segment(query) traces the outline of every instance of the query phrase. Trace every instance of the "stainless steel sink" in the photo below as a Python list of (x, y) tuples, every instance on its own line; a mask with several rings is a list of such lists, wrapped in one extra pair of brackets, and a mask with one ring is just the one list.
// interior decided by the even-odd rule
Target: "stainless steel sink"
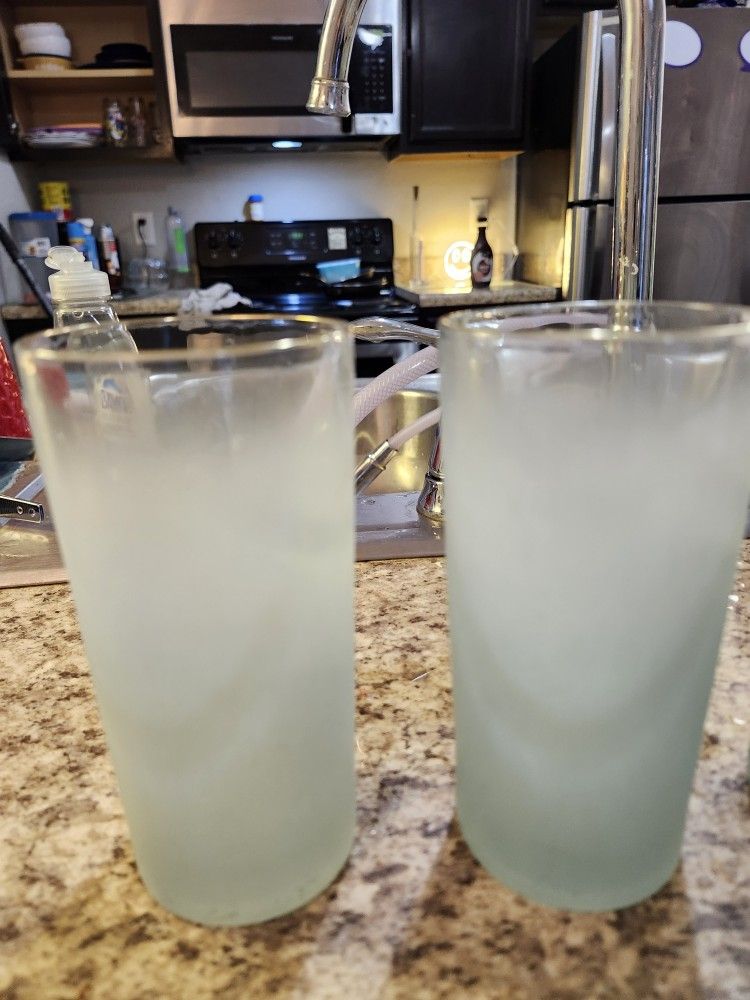
[[(409, 440), (386, 469), (356, 501), (357, 557), (358, 561), (443, 555), (442, 526), (421, 517), (416, 510), (416, 502), (422, 487), (435, 435), (433, 428)], [(398, 429), (405, 427), (439, 404), (439, 375), (423, 376), (407, 389), (395, 394), (383, 403), (360, 424), (356, 433), (356, 453), (358, 462)]]

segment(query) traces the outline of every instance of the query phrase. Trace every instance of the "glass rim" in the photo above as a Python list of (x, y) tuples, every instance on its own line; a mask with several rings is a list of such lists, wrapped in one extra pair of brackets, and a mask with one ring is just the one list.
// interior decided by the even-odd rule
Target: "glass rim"
[[(348, 331), (346, 322), (335, 317), (321, 317), (310, 314), (282, 313), (225, 313), (221, 314), (188, 313), (151, 317), (136, 317), (117, 320), (126, 330), (170, 325), (178, 329), (181, 321), (212, 324), (248, 322), (267, 323), (278, 326), (298, 327), (305, 337), (291, 336), (275, 338), (265, 337), (249, 342), (203, 349), (198, 347), (176, 347), (148, 349), (135, 353), (131, 350), (109, 350), (104, 353), (96, 348), (59, 349), (47, 346), (54, 340), (88, 331), (95, 332), (112, 325), (112, 321), (102, 324), (90, 323), (51, 328), (25, 335), (15, 341), (13, 346), (19, 357), (30, 357), (37, 361), (50, 361), (65, 367), (74, 364), (90, 364), (96, 361), (109, 365), (118, 364), (146, 367), (178, 361), (208, 361), (240, 359), (275, 354), (333, 343), (343, 343), (352, 338)], [(187, 329), (185, 333), (200, 331)]]
[[(718, 339), (750, 337), (750, 307), (736, 304), (693, 302), (678, 300), (565, 300), (556, 302), (498, 305), (481, 310), (473, 309), (456, 310), (438, 319), (440, 334), (492, 338), (505, 337), (527, 341), (531, 345), (546, 342), (563, 344), (573, 342), (610, 343), (634, 342), (669, 343), (679, 341), (710, 342)], [(505, 319), (533, 319), (551, 315), (563, 317), (578, 312), (584, 314), (602, 310), (610, 311), (619, 305), (631, 311), (639, 308), (660, 310), (665, 312), (681, 310), (699, 316), (706, 315), (705, 326), (689, 327), (679, 325), (656, 327), (649, 330), (647, 338), (642, 331), (628, 327), (617, 329), (607, 326), (571, 326), (566, 329), (557, 329), (541, 325), (504, 330), (500, 324)], [(734, 318), (721, 321), (716, 317), (721, 311), (734, 314)], [(484, 322), (498, 325), (483, 327)]]

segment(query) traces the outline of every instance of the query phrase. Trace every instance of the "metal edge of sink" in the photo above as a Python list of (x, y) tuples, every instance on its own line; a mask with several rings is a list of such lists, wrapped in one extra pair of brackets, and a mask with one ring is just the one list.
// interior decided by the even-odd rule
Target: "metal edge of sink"
[[(417, 513), (416, 505), (419, 494), (419, 490), (412, 492), (393, 492), (355, 497), (356, 557), (357, 562), (366, 561), (442, 556), (444, 552), (443, 525), (422, 517)], [(416, 380), (405, 391), (416, 390), (435, 394), (435, 402), (438, 406), (440, 377), (438, 373), (424, 376)], [(359, 381), (356, 387), (360, 387), (367, 382)]]

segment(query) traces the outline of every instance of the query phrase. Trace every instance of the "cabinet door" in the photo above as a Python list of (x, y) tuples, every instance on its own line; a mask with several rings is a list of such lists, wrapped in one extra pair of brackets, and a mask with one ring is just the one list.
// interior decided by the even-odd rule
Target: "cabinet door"
[(522, 139), (524, 131), (524, 103), (528, 62), (529, 22), (529, 0), (409, 0), (410, 39), (407, 72), (407, 136), (410, 146), (475, 149), (509, 148), (509, 143)]

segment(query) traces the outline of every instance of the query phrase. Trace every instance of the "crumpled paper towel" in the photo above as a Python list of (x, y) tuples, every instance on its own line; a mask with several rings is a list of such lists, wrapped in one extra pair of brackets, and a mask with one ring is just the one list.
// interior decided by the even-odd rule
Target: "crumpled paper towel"
[(251, 300), (234, 291), (230, 284), (218, 282), (205, 289), (197, 289), (192, 291), (183, 299), (180, 309), (180, 313), (199, 313), (204, 314), (234, 307), (241, 303), (247, 306), (252, 306)]

